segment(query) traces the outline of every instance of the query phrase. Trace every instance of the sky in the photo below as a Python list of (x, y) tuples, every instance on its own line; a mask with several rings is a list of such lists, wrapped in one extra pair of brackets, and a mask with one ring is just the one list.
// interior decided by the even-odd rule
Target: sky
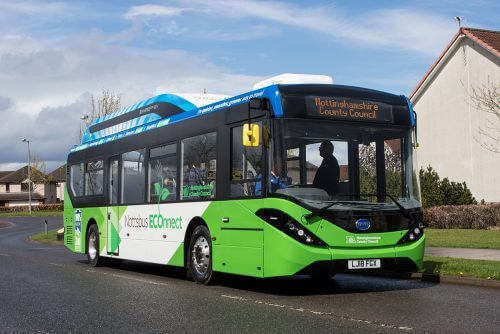
[(331, 76), (335, 83), (376, 89), (398, 94), (409, 94), (459, 29), (455, 16), (462, 16), (462, 26), (500, 30), (500, 2), (496, 0), (439, 0), (372, 1), (364, 0), (338, 1), (177, 0), (167, 1), (83, 0), (65, 1), (37, 0), (0, 0), (0, 170), (15, 170), (27, 164), (28, 152), (24, 137), (30, 141), (31, 155), (46, 163), (47, 173), (63, 164), (71, 147), (78, 143), (80, 128), (85, 125), (79, 117), (89, 113), (91, 97), (108, 90), (120, 96), (123, 107), (161, 93), (206, 93), (235, 95), (250, 91), (255, 82), (283, 73), (323, 74)]

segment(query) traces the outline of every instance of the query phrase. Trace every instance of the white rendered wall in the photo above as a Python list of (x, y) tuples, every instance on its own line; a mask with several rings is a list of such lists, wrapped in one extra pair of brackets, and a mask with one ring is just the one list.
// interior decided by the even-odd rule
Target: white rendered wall
[(477, 110), (470, 99), (471, 93), (471, 87), (480, 87), (490, 82), (500, 83), (500, 64), (499, 59), (467, 38), (454, 50), (451, 57), (447, 60), (421, 94), (414, 97), (413, 104), (418, 116), (419, 143), (418, 156), (419, 165), (424, 168), (429, 164), (437, 171), (441, 178), (447, 177), (452, 181), (461, 182), (465, 181), (478, 201), (483, 199), (489, 202), (500, 202), (500, 153), (494, 153), (481, 146), (481, 139), (478, 134), (478, 127), (484, 124), (489, 116), (484, 112)]
[(10, 184), (10, 192), (21, 192), (21, 184)]

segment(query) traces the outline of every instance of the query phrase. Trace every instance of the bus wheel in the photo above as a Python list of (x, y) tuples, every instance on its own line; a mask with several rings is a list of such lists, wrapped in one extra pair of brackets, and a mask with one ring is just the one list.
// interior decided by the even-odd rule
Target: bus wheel
[(91, 266), (95, 267), (99, 266), (103, 264), (103, 258), (99, 254), (99, 235), (97, 226), (94, 224), (90, 226), (87, 236), (87, 255), (88, 261)]
[(212, 247), (210, 234), (206, 226), (201, 225), (196, 228), (191, 236), (188, 253), (187, 265), (191, 275), (197, 283), (204, 284), (208, 284), (211, 280), (213, 275), (212, 266)]

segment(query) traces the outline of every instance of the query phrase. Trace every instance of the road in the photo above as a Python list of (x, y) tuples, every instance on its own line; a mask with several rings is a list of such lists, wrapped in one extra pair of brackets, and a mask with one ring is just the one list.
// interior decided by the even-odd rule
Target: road
[[(286, 279), (260, 280), (231, 276), (221, 277), (219, 285), (202, 286), (187, 280), (182, 270), (126, 261), (114, 264), (110, 267), (92, 268), (87, 265), (85, 256), (72, 253), (62, 246), (46, 246), (28, 241), (27, 236), (43, 231), (43, 217), (31, 218), (0, 218), (14, 223), (9, 227), (0, 229), (0, 332), (73, 333), (183, 332), (200, 333), (268, 332), (277, 333), (329, 333), (344, 332), (367, 333), (418, 333), (423, 332), (448, 333), (498, 333), (500, 326), (500, 289), (433, 283), (410, 280), (348, 275), (338, 275), (330, 281), (319, 284), (304, 277)], [(62, 219), (50, 217), (49, 222), (50, 229), (62, 226)]]

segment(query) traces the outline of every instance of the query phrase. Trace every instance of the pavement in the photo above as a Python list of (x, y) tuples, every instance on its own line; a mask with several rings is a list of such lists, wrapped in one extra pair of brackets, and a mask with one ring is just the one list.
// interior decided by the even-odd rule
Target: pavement
[(449, 248), (429, 247), (425, 247), (425, 255), (433, 256), (446, 257), (459, 258), (466, 259), (483, 260), (487, 260), (500, 261), (500, 250), (492, 249), (483, 249), (461, 248)]

